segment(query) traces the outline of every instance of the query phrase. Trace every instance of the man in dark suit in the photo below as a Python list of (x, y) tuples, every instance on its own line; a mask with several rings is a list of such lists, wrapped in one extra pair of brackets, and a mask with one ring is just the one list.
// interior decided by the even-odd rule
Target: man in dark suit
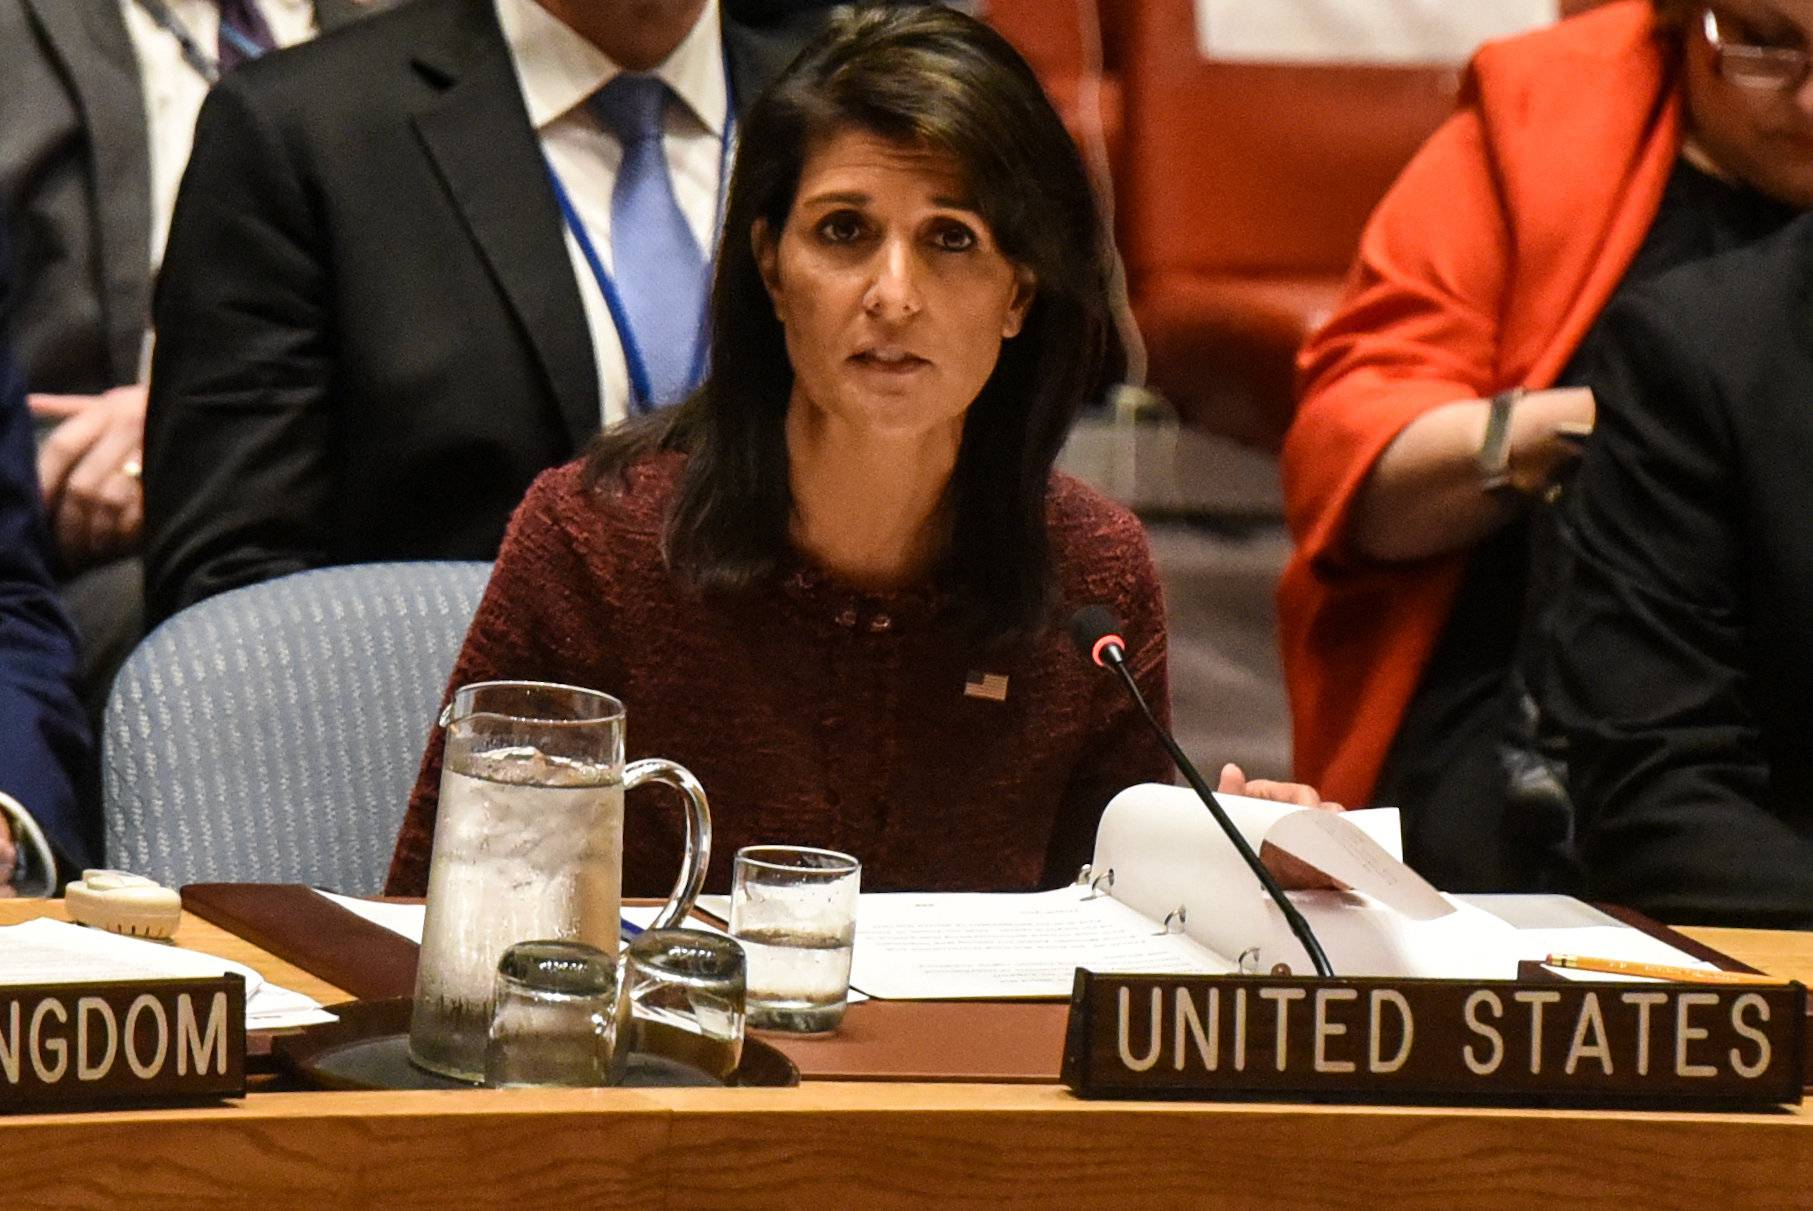
[(14, 238), (15, 287), (0, 322), (22, 369), (41, 434), (39, 469), (66, 599), (83, 639), (82, 683), (96, 716), (116, 666), (140, 635), (140, 573), (135, 557), (143, 509), (138, 479), (145, 407), (144, 358), (150, 323), (151, 281), (201, 95), (224, 13), (252, 22), (262, 44), (283, 45), (347, 23), (372, 6), (358, 0), (232, 0), (224, 10), (211, 0), (0, 0), (0, 74), (8, 103), (0, 131), (0, 206)]
[(1643, 909), (1660, 920), (1785, 928), (1813, 928), (1813, 549), (1813, 218), (1810, 214), (1756, 244), (1665, 273), (1635, 289), (1608, 313), (1608, 389), (1598, 390), (1597, 430), (1560, 518), (1568, 563), (1541, 637), (1535, 691), (1547, 722), (1564, 738), (1579, 841), (1592, 895)]
[[(536, 473), (573, 457), (604, 422), (656, 403), (689, 380), (692, 335), (669, 338), (666, 321), (695, 325), (731, 143), (734, 107), (748, 104), (820, 24), (812, 11), (749, 24), (713, 0), (421, 0), (227, 77), (204, 106), (155, 305), (159, 331), (146, 445), (148, 604), (154, 619), (224, 589), (323, 564), (406, 558), (492, 558), (509, 515)], [(655, 81), (653, 144), (620, 130), (605, 98), (620, 77)], [(653, 282), (641, 255), (658, 243), (695, 257), (692, 276)]]
[[(15, 292), (4, 314), (30, 391), (89, 396), (141, 382), (142, 351), (150, 319), (154, 218), (150, 128), (145, 82), (121, 0), (0, 0), (0, 79), (8, 80), (6, 121), (0, 125), (0, 200), (12, 222)], [(347, 23), (368, 9), (360, 0), (314, 0), (315, 21), (325, 31)]]
[[(50, 567), (49, 543), (35, 472), (31, 421), (22, 382), (4, 345), (0, 342), (0, 795), (0, 888), (9, 884), (19, 860), (19, 840), (36, 825), (64, 860), (77, 868), (99, 853), (92, 821), (78, 821), (72, 778), (88, 752), (87, 726), (75, 695), (76, 638), (59, 604)], [(0, 240), (0, 309), (9, 301), (11, 293), (4, 242)]]

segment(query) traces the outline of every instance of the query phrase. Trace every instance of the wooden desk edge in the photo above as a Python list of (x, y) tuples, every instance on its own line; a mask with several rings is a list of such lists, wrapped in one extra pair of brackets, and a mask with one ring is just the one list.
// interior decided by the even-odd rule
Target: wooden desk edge
[(1813, 1109), (1791, 1108), (1753, 1113), (1348, 1105), (1341, 1104), (1082, 1100), (1057, 1085), (854, 1082), (826, 1081), (789, 1089), (570, 1089), (262, 1093), (218, 1105), (171, 1110), (125, 1110), (0, 1116), (0, 1131), (51, 1125), (136, 1123), (177, 1118), (186, 1123), (442, 1117), (450, 1118), (564, 1114), (678, 1116), (841, 1114), (927, 1116), (1025, 1115), (1072, 1116), (1306, 1115), (1340, 1119), (1513, 1118), (1573, 1119), (1591, 1123), (1617, 1120), (1713, 1124), (1775, 1122), (1800, 1128), (1813, 1126)]

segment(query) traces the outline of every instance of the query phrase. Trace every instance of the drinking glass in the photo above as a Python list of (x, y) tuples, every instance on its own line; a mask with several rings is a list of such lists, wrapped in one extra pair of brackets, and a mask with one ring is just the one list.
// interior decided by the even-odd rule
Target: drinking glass
[(835, 1029), (843, 1017), (848, 993), (861, 867), (855, 857), (834, 851), (799, 846), (767, 845), (744, 847), (735, 855), (729, 931), (745, 947), (747, 1020), (751, 1027), (814, 1034)]
[(10, 825), (15, 851), (15, 863), (9, 879), (5, 881), (12, 895), (19, 898), (46, 898), (55, 896), (59, 887), (55, 862), (50, 845), (40, 827), (21, 804), (11, 796), (0, 791), (0, 829)]
[(537, 940), (509, 946), (498, 965), (491, 1020), (484, 1056), (484, 1083), (494, 1087), (545, 1086), (595, 1087), (615, 1083), (620, 1067), (615, 1063), (621, 1024), (621, 1010), (616, 965), (612, 957), (595, 947), (571, 941)]
[(740, 944), (728, 938), (698, 930), (665, 929), (645, 931), (631, 942), (624, 955), (623, 987), (626, 1006), (623, 1050), (661, 1056), (699, 1070), (724, 1083), (731, 1083), (740, 1063), (745, 1023), (745, 956)]

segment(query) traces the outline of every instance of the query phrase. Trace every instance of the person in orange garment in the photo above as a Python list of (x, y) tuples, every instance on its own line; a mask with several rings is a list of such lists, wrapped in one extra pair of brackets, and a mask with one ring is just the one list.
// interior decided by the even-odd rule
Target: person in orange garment
[(1535, 731), (1514, 661), (1527, 613), (1546, 600), (1541, 573), (1543, 502), (1560, 489), (1592, 424), (1605, 307), (1620, 291), (1660, 272), (1766, 236), (1813, 201), (1813, 90), (1791, 68), (1813, 39), (1813, 0), (1616, 0), (1558, 25), (1483, 47), (1469, 68), (1459, 109), (1414, 158), (1368, 223), (1342, 304), (1300, 353), (1301, 402), (1282, 454), (1287, 516), (1298, 546), (1278, 590), (1281, 643), (1292, 703), (1297, 776), (1340, 802), (1392, 802), (1405, 809), (1406, 857), (1438, 882), (1462, 891), (1565, 885), (1568, 809), (1558, 776), (1524, 739)]

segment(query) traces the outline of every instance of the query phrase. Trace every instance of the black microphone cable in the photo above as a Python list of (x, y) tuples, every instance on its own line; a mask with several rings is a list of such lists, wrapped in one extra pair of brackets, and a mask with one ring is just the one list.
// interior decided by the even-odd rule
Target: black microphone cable
[(1097, 603), (1079, 608), (1069, 621), (1069, 633), (1080, 651), (1091, 662), (1116, 672), (1174, 762), (1282, 913), (1296, 938), (1301, 943), (1320, 977), (1332, 978), (1335, 972), (1306, 920), (1230, 819), (1209, 787), (1166, 729), (1153, 714), (1126, 664), (1124, 639), (1118, 634), (1119, 624), (1111, 611)]

